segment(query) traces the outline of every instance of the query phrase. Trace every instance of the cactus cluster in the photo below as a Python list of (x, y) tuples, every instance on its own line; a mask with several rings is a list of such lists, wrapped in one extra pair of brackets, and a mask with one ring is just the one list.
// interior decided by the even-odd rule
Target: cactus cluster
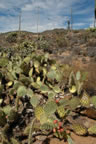
[[(23, 136), (27, 137), (27, 142), (32, 143), (32, 137), (35, 131), (39, 131), (44, 134), (48, 134), (53, 132), (54, 136), (60, 138), (58, 139), (63, 139), (71, 141), (70, 134), (70, 130), (68, 133), (67, 124), (72, 125), (73, 130), (76, 134), (80, 135), (84, 135), (88, 134), (92, 135), (96, 134), (96, 125), (89, 128), (86, 128), (78, 123), (76, 124), (70, 122), (69, 117), (74, 118), (73, 113), (77, 114), (79, 112), (83, 109), (91, 108), (96, 109), (96, 96), (90, 97), (87, 93), (83, 88), (83, 83), (85, 79), (85, 73), (77, 72), (78, 73), (71, 72), (69, 77), (69, 81), (62, 78), (67, 74), (66, 70), (70, 68), (68, 66), (62, 65), (57, 64), (54, 60), (50, 59), (48, 54), (42, 55), (34, 52), (26, 56), (17, 53), (16, 57), (12, 56), (9, 59), (7, 54), (4, 54), (0, 59), (0, 133), (2, 134), (2, 138), (0, 135), (0, 139), (2, 139), (2, 144), (10, 142), (16, 144), (14, 143), (20, 144), (19, 139)], [(29, 43), (23, 43), (24, 47), (29, 48)], [(22, 133), (21, 136), (19, 131), (21, 129)], [(20, 50), (22, 53), (22, 49), (20, 44)], [(9, 130), (11, 134), (8, 135)], [(14, 132), (18, 132), (18, 135)]]

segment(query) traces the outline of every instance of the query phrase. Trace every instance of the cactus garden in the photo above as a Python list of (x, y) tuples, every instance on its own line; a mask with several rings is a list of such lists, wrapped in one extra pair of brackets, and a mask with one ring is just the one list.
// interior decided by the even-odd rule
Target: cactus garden
[[(21, 33), (21, 37), (22, 38), (18, 39), (18, 32), (10, 33), (5, 35), (1, 34), (2, 37), (4, 37), (7, 44), (7, 49), (3, 42), (0, 48), (0, 144), (50, 144), (50, 139), (56, 139), (60, 142), (57, 143), (72, 144), (76, 144), (73, 135), (83, 138), (91, 137), (95, 139), (96, 135), (96, 82), (96, 78), (91, 79), (95, 82), (90, 86), (90, 75), (86, 69), (79, 69), (80, 67), (72, 65), (71, 59), (69, 63), (65, 62), (62, 62), (62, 52), (70, 50), (75, 57), (74, 61), (76, 61), (76, 55), (83, 59), (86, 54), (86, 62), (88, 58), (89, 49), (78, 51), (72, 47), (76, 47), (75, 37), (78, 33), (79, 41), (82, 35), (83, 37), (82, 46), (86, 43), (86, 47), (90, 48), (91, 42), (90, 38), (93, 34), (94, 43), (93, 48), (96, 49), (96, 34), (94, 31), (90, 32), (92, 30), (86, 30), (83, 34), (78, 32), (79, 31), (74, 31), (74, 36), (73, 40), (74, 44), (68, 42), (68, 38), (70, 38), (71, 33), (68, 35), (69, 32), (63, 33), (56, 31), (55, 38), (51, 38), (55, 41), (51, 41), (49, 36), (44, 34), (40, 35), (38, 40), (36, 40), (35, 36), (32, 37), (31, 34), (27, 34)], [(91, 61), (95, 64), (95, 56), (91, 56)], [(93, 66), (90, 64), (90, 71)], [(95, 66), (94, 67), (95, 71), (92, 76), (93, 76), (96, 71)], [(87, 34), (91, 34), (89, 38)], [(62, 39), (60, 39), (60, 35), (62, 35)], [(54, 46), (56, 41), (56, 47)], [(94, 144), (95, 140), (92, 144)], [(64, 33), (66, 36), (65, 38)]]

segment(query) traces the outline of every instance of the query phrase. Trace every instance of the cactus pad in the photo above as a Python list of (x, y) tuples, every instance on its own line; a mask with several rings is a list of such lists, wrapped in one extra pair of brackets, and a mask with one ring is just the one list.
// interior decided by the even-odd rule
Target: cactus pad
[(0, 126), (4, 126), (6, 123), (6, 117), (5, 113), (1, 110), (0, 111)]
[(79, 124), (73, 124), (72, 127), (74, 132), (78, 135), (86, 135), (87, 134), (87, 130), (83, 125)]
[(76, 86), (74, 85), (73, 84), (71, 88), (69, 88), (70, 93), (74, 93), (78, 90), (76, 90)]
[(40, 118), (44, 113), (43, 107), (41, 106), (37, 106), (35, 109), (35, 116), (39, 121), (40, 119)]
[(63, 105), (62, 105), (58, 107), (57, 110), (58, 113), (61, 118), (63, 118), (65, 116), (66, 112)]
[(77, 107), (80, 103), (80, 102), (79, 98), (73, 97), (69, 102), (68, 104), (71, 109), (73, 110), (77, 108)]
[(43, 123), (45, 124), (41, 125), (41, 130), (52, 130), (54, 126), (52, 123)]
[(93, 126), (88, 129), (88, 133), (92, 135), (96, 135), (96, 125)]
[(21, 97), (26, 95), (27, 94), (26, 87), (22, 86), (20, 86), (17, 91), (17, 95)]
[(90, 99), (87, 93), (85, 92), (84, 92), (80, 100), (81, 105), (85, 107), (89, 107), (90, 105)]
[(92, 103), (95, 108), (96, 108), (96, 96), (93, 96), (90, 101), (91, 101), (91, 105)]
[(38, 95), (33, 95), (30, 100), (30, 104), (31, 103), (33, 107), (35, 107), (39, 104), (39, 100)]
[(57, 104), (53, 101), (49, 101), (49, 103), (48, 101), (44, 108), (45, 113), (46, 115), (50, 115), (54, 113), (55, 112), (57, 108)]

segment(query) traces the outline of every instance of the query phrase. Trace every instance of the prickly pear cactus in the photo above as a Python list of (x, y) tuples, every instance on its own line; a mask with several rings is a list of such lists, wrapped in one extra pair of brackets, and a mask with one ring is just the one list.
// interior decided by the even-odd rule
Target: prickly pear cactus
[(60, 90), (59, 86), (55, 85), (57, 86), (53, 87), (53, 91), (56, 93), (60, 93), (61, 92), (61, 88)]
[(76, 77), (74, 73), (75, 72), (71, 72), (69, 79), (69, 89), (70, 93), (76, 93), (76, 91), (78, 95), (80, 95), (83, 87), (83, 83), (80, 71), (79, 70), (76, 74)]
[(34, 108), (35, 107), (39, 104), (39, 99), (37, 95), (33, 95), (30, 100), (30, 102)]
[(12, 138), (11, 139), (12, 144), (20, 144), (16, 139)]
[(73, 97), (69, 102), (68, 104), (71, 109), (73, 110), (77, 108), (77, 106), (81, 105), (80, 104), (80, 102), (79, 98), (75, 97)]
[(41, 85), (40, 90), (42, 93), (47, 93), (49, 90), (48, 86), (46, 85)]
[(79, 70), (76, 74), (76, 80), (78, 80), (79, 81), (81, 77), (81, 74)]
[(75, 85), (71, 85), (73, 86), (69, 88), (69, 92), (71, 93), (75, 93), (77, 90)]
[(8, 82), (6, 85), (7, 87), (11, 87), (13, 83), (12, 81)]
[(40, 123), (41, 125), (47, 122), (48, 120), (48, 118), (45, 113), (41, 115), (40, 118)]
[(96, 96), (94, 96), (90, 99), (91, 103), (92, 105), (93, 103), (93, 105), (96, 109)]
[(81, 105), (85, 107), (89, 107), (90, 105), (90, 99), (89, 95), (85, 92), (84, 92), (80, 100)]
[(93, 126), (88, 129), (88, 133), (92, 135), (96, 135), (96, 125)]
[(17, 95), (20, 97), (25, 96), (27, 94), (26, 87), (24, 86), (20, 86), (17, 90)]
[(54, 126), (52, 123), (43, 123), (45, 124), (41, 125), (40, 129), (41, 127), (41, 130), (52, 130)]
[(1, 110), (0, 111), (0, 126), (4, 126), (5, 125), (7, 121), (6, 122), (6, 117), (5, 113)]
[(40, 117), (44, 114), (44, 110), (42, 106), (37, 106), (35, 109), (35, 116), (39, 121), (40, 119)]
[(76, 123), (77, 124), (73, 124), (72, 127), (74, 132), (78, 135), (86, 135), (87, 134), (87, 130), (83, 125)]
[(56, 93), (52, 91), (49, 91), (48, 94), (48, 99), (51, 100), (56, 96)]
[(46, 115), (50, 115), (54, 113), (55, 112), (57, 108), (57, 104), (53, 101), (51, 101), (47, 102), (48, 103), (44, 106), (44, 110)]
[(18, 114), (15, 109), (11, 109), (8, 115), (8, 119), (11, 123), (12, 122), (15, 120), (17, 120), (18, 116)]
[(61, 119), (62, 118), (66, 115), (66, 112), (63, 105), (62, 105), (57, 108), (57, 112)]

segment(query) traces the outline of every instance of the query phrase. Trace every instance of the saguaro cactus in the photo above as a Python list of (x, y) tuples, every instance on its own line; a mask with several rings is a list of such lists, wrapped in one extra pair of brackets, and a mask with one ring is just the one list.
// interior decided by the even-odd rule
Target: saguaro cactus
[(70, 20), (67, 21), (68, 26), (68, 30), (70, 30)]

